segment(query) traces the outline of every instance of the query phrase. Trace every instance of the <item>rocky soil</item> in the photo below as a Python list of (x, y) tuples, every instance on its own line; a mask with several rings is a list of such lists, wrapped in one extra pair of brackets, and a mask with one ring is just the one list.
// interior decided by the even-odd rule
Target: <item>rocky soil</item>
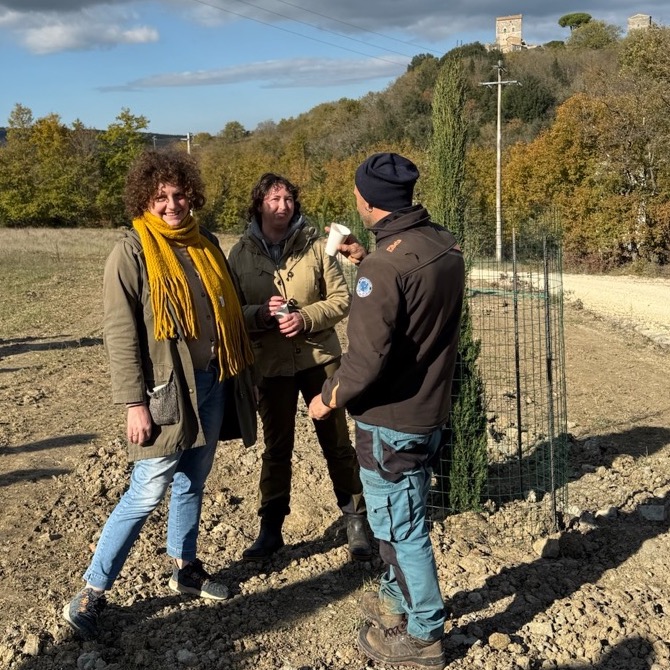
[[(172, 669), (346, 670), (381, 669), (385, 666), (365, 660), (354, 643), (361, 621), (357, 601), (365, 590), (374, 589), (382, 564), (349, 562), (344, 530), (306, 412), (301, 408), (295, 457), (292, 512), (286, 523), (287, 546), (266, 563), (242, 563), (241, 551), (256, 537), (255, 506), (261, 444), (248, 450), (236, 441), (220, 445), (203, 508), (200, 556), (211, 571), (230, 586), (232, 598), (219, 604), (175, 595), (166, 588), (171, 568), (164, 552), (165, 506), (150, 518), (109, 598), (96, 642), (80, 642), (59, 616), (64, 603), (78, 590), (100, 527), (125, 487), (128, 468), (123, 449), (123, 412), (110, 405), (107, 369), (99, 333), (99, 261), (73, 259), (31, 286), (18, 289), (0, 275), (0, 408), (0, 668), (28, 670), (75, 669), (81, 670)], [(633, 298), (640, 281), (622, 278), (598, 286), (599, 278), (566, 276), (565, 328), (569, 421), (572, 443), (568, 512), (563, 530), (540, 539), (524, 524), (526, 502), (518, 502), (489, 513), (456, 515), (434, 524), (432, 534), (443, 592), (452, 611), (444, 644), (451, 668), (498, 670), (598, 668), (602, 670), (657, 670), (670, 667), (670, 535), (667, 531), (670, 505), (670, 362), (666, 345), (668, 281), (641, 282), (659, 291), (659, 297)], [(659, 308), (642, 317), (634, 309), (644, 302)]]

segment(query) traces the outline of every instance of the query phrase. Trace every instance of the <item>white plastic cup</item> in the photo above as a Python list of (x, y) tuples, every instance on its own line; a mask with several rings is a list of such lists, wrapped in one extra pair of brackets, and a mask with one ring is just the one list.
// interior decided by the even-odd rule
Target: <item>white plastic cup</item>
[(284, 318), (289, 315), (290, 311), (288, 303), (284, 303), (275, 311), (274, 316), (278, 321)]
[(339, 246), (351, 233), (350, 229), (343, 225), (338, 223), (330, 223), (330, 229), (325, 251), (328, 255), (333, 256), (337, 255)]

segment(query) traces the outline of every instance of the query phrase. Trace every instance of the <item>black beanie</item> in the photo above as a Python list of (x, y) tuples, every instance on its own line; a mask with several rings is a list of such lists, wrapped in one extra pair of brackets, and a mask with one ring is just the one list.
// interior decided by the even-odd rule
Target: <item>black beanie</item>
[(414, 187), (419, 175), (418, 169), (412, 161), (398, 154), (385, 152), (374, 154), (368, 158), (357, 168), (355, 176), (355, 184), (363, 199), (370, 205), (389, 212), (411, 206)]

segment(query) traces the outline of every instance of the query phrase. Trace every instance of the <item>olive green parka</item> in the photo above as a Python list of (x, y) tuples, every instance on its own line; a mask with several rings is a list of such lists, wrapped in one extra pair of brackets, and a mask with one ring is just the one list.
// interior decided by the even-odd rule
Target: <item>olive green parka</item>
[[(182, 450), (206, 445), (197, 410), (198, 405), (194, 371), (187, 343), (180, 332), (174, 339), (156, 340), (154, 336), (154, 321), (143, 249), (137, 233), (131, 229), (117, 243), (106, 261), (103, 284), (103, 302), (104, 314), (103, 327), (105, 348), (109, 358), (113, 403), (120, 404), (147, 402), (149, 389), (173, 382), (177, 388), (178, 420), (170, 425), (155, 425), (151, 440), (142, 446), (128, 443), (130, 461), (171, 455)], [(241, 438), (248, 447), (256, 442), (257, 424), (251, 370), (247, 368), (227, 384), (228, 395), (224, 411), (224, 419), (220, 435), (221, 440)], [(218, 246), (216, 238), (202, 227), (199, 231)]]

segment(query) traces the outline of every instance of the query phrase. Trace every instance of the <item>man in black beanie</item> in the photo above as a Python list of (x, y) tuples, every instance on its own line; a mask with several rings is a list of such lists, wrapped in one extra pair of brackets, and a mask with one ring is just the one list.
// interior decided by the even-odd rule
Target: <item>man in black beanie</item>
[(380, 554), (386, 565), (378, 594), (365, 593), (360, 603), (367, 622), (360, 630), (357, 644), (368, 657), (381, 662), (442, 669), (446, 663), (442, 645), (445, 615), (428, 528), (426, 510), (433, 465), (439, 456), (442, 432), (449, 418), (452, 382), (456, 357), (465, 277), (463, 256), (452, 233), (432, 222), (424, 206), (412, 204), (414, 187), (419, 175), (415, 163), (395, 153), (377, 153), (365, 160), (356, 171), (354, 192), (362, 222), (376, 236), (376, 250), (368, 256), (355, 239), (340, 247), (354, 262), (360, 262), (347, 328), (349, 346), (341, 365), (309, 405), (310, 417), (322, 419), (334, 408), (345, 406), (356, 422), (356, 447), (369, 523), (380, 545)]

